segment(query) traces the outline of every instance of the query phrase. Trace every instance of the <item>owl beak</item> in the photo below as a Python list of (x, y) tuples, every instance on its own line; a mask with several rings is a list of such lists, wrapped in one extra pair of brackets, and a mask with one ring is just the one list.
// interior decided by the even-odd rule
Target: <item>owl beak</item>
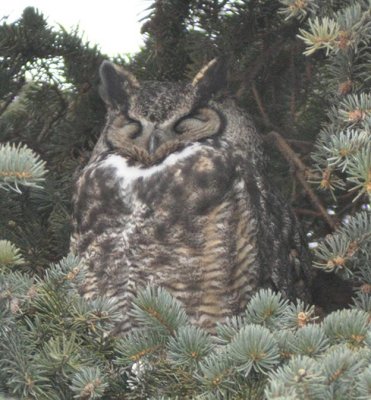
[(155, 130), (151, 135), (149, 138), (148, 145), (148, 151), (150, 154), (154, 154), (163, 141), (163, 134), (161, 131), (157, 130)]

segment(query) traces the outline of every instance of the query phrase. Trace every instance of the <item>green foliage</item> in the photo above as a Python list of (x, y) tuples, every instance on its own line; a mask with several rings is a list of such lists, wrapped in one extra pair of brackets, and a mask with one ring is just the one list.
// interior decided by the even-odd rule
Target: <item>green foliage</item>
[(232, 359), (238, 371), (243, 371), (246, 377), (253, 371), (257, 373), (265, 374), (278, 363), (279, 353), (277, 343), (273, 336), (268, 329), (260, 326), (256, 326), (251, 324), (241, 329), (229, 346), (228, 351), (229, 355)]
[(19, 185), (23, 185), (36, 188), (40, 188), (39, 183), (43, 181), (46, 173), (45, 164), (34, 152), (25, 146), (5, 144), (6, 145), (0, 145), (0, 188), (5, 189), (11, 189), (20, 192)]
[(99, 399), (103, 397), (104, 392), (108, 385), (107, 381), (98, 368), (94, 367), (88, 367), (83, 370), (75, 375), (72, 381), (71, 390), (75, 393), (74, 397), (80, 399)]
[[(87, 160), (104, 123), (105, 108), (98, 95), (98, 67), (106, 56), (82, 41), (80, 33), (51, 28), (42, 13), (32, 8), (26, 8), (18, 21), (9, 24), (5, 18), (0, 27), (0, 220), (0, 398), (69, 400), (74, 399), (277, 399), (286, 400), (337, 399), (362, 400), (371, 398), (370, 346), (371, 286), (370, 253), (371, 146), (370, 48), (371, 28), (370, 1), (269, 0), (257, 1), (171, 1), (152, 1), (142, 30), (146, 35), (146, 45), (138, 54), (128, 59), (116, 58), (116, 62), (127, 65), (141, 79), (189, 79), (211, 58), (222, 55), (228, 59), (227, 92), (233, 94), (239, 106), (249, 110), (262, 132), (279, 131), (307, 164), (312, 148), (310, 168), (305, 169), (309, 181), (318, 185), (320, 200), (335, 210), (336, 231), (329, 231), (319, 217), (302, 219), (317, 239), (329, 233), (314, 250), (314, 266), (351, 281), (356, 291), (349, 309), (334, 312), (317, 321), (313, 306), (289, 302), (270, 290), (261, 290), (252, 298), (243, 315), (230, 317), (216, 327), (212, 335), (191, 324), (180, 304), (161, 288), (148, 287), (137, 295), (132, 312), (138, 327), (124, 337), (115, 337), (111, 330), (121, 319), (113, 300), (105, 298), (87, 300), (79, 297), (78, 288), (83, 279), (80, 262), (72, 255), (62, 258), (68, 252), (73, 178)], [(315, 213), (307, 195), (288, 176), (298, 174), (277, 158), (275, 149), (267, 147), (271, 157), (268, 172), (290, 195), (298, 212), (308, 215)]]
[(177, 331), (175, 336), (170, 339), (168, 344), (169, 352), (169, 357), (174, 365), (178, 365), (180, 367), (191, 368), (195, 368), (201, 360), (211, 353), (213, 346), (211, 339), (206, 333), (197, 327), (190, 325), (188, 326), (180, 327)]
[(184, 325), (187, 320), (187, 317), (179, 302), (171, 302), (169, 293), (164, 290), (147, 287), (146, 290), (142, 291), (133, 304), (133, 315), (138, 321), (151, 327), (155, 330), (163, 331), (163, 334), (173, 333), (175, 330)]
[(104, 122), (104, 106), (99, 99), (97, 90), (99, 65), (104, 58), (97, 49), (86, 46), (77, 32), (68, 33), (62, 29), (56, 30), (48, 25), (44, 16), (33, 8), (26, 8), (19, 20), (9, 23), (3, 18), (0, 28), (0, 143), (0, 187), (22, 192), (21, 196), (0, 189), (0, 238), (9, 240), (20, 249), (33, 272), (39, 273), (51, 262), (55, 262), (67, 253), (69, 243), (72, 188), (72, 179), (77, 167), (87, 160), (89, 151)]
[(81, 277), (79, 260), (70, 255), (57, 264), (50, 267), (43, 279), (34, 279), (19, 273), (2, 274), (0, 281), (2, 295), (0, 305), (1, 326), (0, 335), (1, 340), (0, 357), (1, 374), (6, 390), (19, 398), (49, 399), (100, 398), (108, 384), (105, 377), (110, 369), (110, 363), (113, 353), (113, 340), (108, 334), (119, 317), (112, 302), (108, 299), (89, 301), (85, 301), (78, 295), (77, 286)]
[[(115, 399), (125, 394), (126, 399), (154, 398), (257, 399), (267, 398), (330, 399), (334, 398), (361, 399), (361, 394), (369, 391), (369, 372), (367, 368), (371, 355), (370, 322), (368, 313), (358, 310), (345, 310), (332, 313), (319, 324), (313, 324), (311, 315), (313, 310), (299, 303), (295, 305), (283, 300), (281, 296), (268, 290), (259, 291), (247, 306), (246, 315), (260, 315), (263, 310), (279, 310), (272, 324), (267, 324), (267, 318), (260, 318), (259, 324), (248, 322), (248, 318), (232, 319), (218, 326), (216, 336), (190, 324), (180, 304), (161, 288), (149, 287), (138, 293), (133, 310), (137, 328), (120, 338), (108, 334), (121, 317), (115, 310), (115, 304), (109, 299), (84, 300), (76, 293), (79, 282), (83, 278), (79, 261), (71, 255), (49, 268), (44, 279), (32, 279), (19, 273), (9, 273), (0, 280), (1, 292), (9, 294), (0, 301), (1, 330), (0, 363), (4, 389), (20, 398), (49, 399)], [(297, 320), (296, 326), (286, 323)]]
[(319, 6), (315, 0), (279, 0), (283, 7), (277, 12), (285, 16), (286, 21), (291, 18), (296, 18), (302, 20), (309, 15), (315, 12)]
[[(309, 55), (323, 48), (326, 48), (327, 61), (325, 78), (330, 84), (328, 95), (332, 105), (328, 112), (328, 122), (324, 125), (317, 141), (313, 156), (315, 172), (312, 177), (314, 181), (318, 179), (322, 189), (333, 192), (337, 189), (347, 189), (355, 194), (353, 202), (360, 198), (367, 202), (370, 198), (370, 178), (371, 162), (370, 155), (371, 151), (369, 138), (370, 130), (370, 94), (369, 66), (370, 52), (368, 44), (371, 37), (371, 20), (370, 5), (368, 1), (355, 2), (339, 10), (328, 17), (317, 17), (310, 19), (308, 28), (300, 30), (301, 34), (300, 38), (307, 44), (306, 54)], [(332, 90), (331, 81), (336, 82)]]
[[(174, 399), (179, 395), (184, 398), (236, 399), (240, 398), (263, 399), (263, 390), (267, 399), (285, 398), (302, 399), (328, 399), (337, 398), (358, 399), (357, 380), (359, 376), (363, 377), (370, 357), (370, 343), (367, 334), (369, 327), (368, 314), (358, 310), (345, 310), (329, 315), (321, 324), (312, 324), (309, 314), (301, 326), (282, 328), (279, 333), (272, 324), (269, 330), (262, 319), (259, 324), (249, 323), (245, 320), (236, 318), (218, 326), (216, 336), (211, 336), (199, 329), (190, 325), (181, 326), (173, 333), (166, 331), (158, 323), (161, 318), (153, 320), (152, 311), (144, 312), (140, 317), (137, 329), (119, 341), (116, 363), (131, 369), (130, 374), (136, 373), (136, 378), (132, 379), (130, 396), (137, 396)], [(270, 291), (262, 290), (252, 298), (246, 309), (257, 315), (270, 304), (281, 304), (280, 315), (276, 317), (276, 323), (283, 327), (287, 318), (296, 307)], [(159, 297), (164, 299), (164, 291), (153, 289), (145, 291), (149, 303), (156, 304)], [(170, 297), (166, 297), (167, 308), (177, 308), (178, 303)], [(282, 344), (285, 337), (291, 353), (284, 351)], [(297, 309), (296, 320), (304, 320), (301, 315), (304, 311)], [(160, 387), (154, 383), (162, 380)], [(175, 381), (177, 391), (173, 392)]]
[(270, 386), (274, 382), (273, 386), (274, 390), (268, 386), (268, 388), (265, 393), (268, 400), (276, 398), (277, 384), (278, 383), (280, 391), (279, 396), (295, 396), (295, 398), (306, 399), (320, 400), (329, 398), (328, 394), (328, 389), (325, 383), (325, 377), (322, 373), (319, 363), (309, 357), (303, 356), (295, 356), (285, 365), (281, 367), (271, 375), (271, 381)]
[[(346, 215), (342, 225), (331, 235), (322, 240), (315, 250), (315, 266), (327, 272), (335, 272), (343, 278), (351, 281), (355, 287), (363, 289), (370, 283), (370, 269), (371, 231), (370, 208), (371, 193), (370, 88), (370, 56), (371, 22), (370, 1), (357, 2), (349, 1), (324, 15), (318, 10), (309, 18), (307, 27), (301, 28), (299, 36), (307, 46), (305, 54), (310, 55), (324, 49), (326, 56), (322, 80), (327, 90), (326, 95), (331, 105), (328, 110), (327, 117), (319, 134), (312, 157), (314, 163), (309, 178), (312, 182), (317, 182), (322, 190), (330, 193), (340, 209), (347, 210), (351, 207), (353, 216)], [(352, 206), (342, 204), (343, 190), (349, 191), (348, 202), (353, 202)], [(365, 310), (369, 312), (366, 296), (359, 294)], [(291, 17), (296, 17), (292, 12)]]
[(5, 240), (0, 240), (0, 267), (3, 271), (4, 270), (9, 266), (21, 265), (24, 264), (24, 260), (21, 255), (19, 249), (10, 242)]

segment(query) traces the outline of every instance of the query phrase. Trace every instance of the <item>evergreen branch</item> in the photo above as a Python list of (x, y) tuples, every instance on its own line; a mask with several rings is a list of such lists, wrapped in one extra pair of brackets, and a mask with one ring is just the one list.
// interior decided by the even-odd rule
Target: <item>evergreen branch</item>
[(263, 51), (258, 57), (247, 73), (245, 73), (242, 81), (239, 85), (239, 89), (236, 93), (236, 98), (241, 98), (249, 88), (256, 77), (259, 73), (266, 65), (269, 59), (280, 52), (285, 43), (283, 38), (278, 34), (278, 39), (274, 43), (270, 44), (268, 48)]
[(347, 180), (353, 184), (353, 188), (350, 190), (358, 190), (358, 194), (353, 201), (354, 201), (362, 195), (364, 194), (368, 195), (369, 202), (371, 203), (371, 144), (369, 144), (360, 151), (355, 155), (351, 159), (348, 166), (347, 172), (349, 176)]
[(289, 360), (293, 356), (295, 352), (293, 346), (296, 340), (295, 335), (291, 330), (287, 330), (286, 329), (282, 330), (277, 330), (273, 331), (273, 333), (274, 337), (277, 342), (279, 350), (281, 360)]
[[(331, 194), (334, 201), (336, 201), (336, 198), (334, 194), (335, 189), (344, 190), (345, 184), (343, 180), (336, 174), (336, 170), (328, 166), (324, 167), (320, 165), (315, 165), (313, 169), (308, 172), (308, 182), (314, 184), (318, 184), (320, 190), (330, 191), (330, 195)], [(335, 229), (336, 225), (332, 228)]]
[(265, 394), (268, 400), (277, 399), (277, 395), (282, 396), (297, 396), (298, 399), (329, 400), (331, 399), (329, 390), (326, 384), (326, 379), (321, 370), (321, 364), (318, 362), (306, 356), (295, 356), (285, 365), (272, 372), (270, 375), (270, 380), (265, 391)]
[(265, 388), (265, 396), (267, 400), (302, 400), (298, 395), (294, 387), (289, 386), (285, 386), (284, 382), (277, 380), (273, 380), (268, 384), (270, 385)]
[(339, 22), (341, 30), (337, 43), (337, 48), (344, 50), (348, 50), (351, 46), (356, 54), (358, 50), (358, 46), (362, 43), (367, 45), (371, 37), (371, 16), (370, 5), (368, 1), (354, 3), (344, 9), (339, 10), (336, 14), (336, 18)]
[(163, 350), (167, 337), (157, 335), (147, 330), (134, 330), (127, 335), (119, 340), (116, 345), (116, 350), (118, 355), (116, 358), (115, 363), (126, 367), (127, 366), (140, 362), (146, 358)]
[(303, 304), (305, 303), (297, 299), (296, 303), (289, 303), (284, 313), (284, 321), (283, 323), (286, 329), (298, 329), (304, 327), (313, 322), (318, 318), (314, 316), (315, 310), (314, 306)]
[(334, 271), (344, 273), (349, 277), (353, 275), (352, 266), (351, 262), (358, 247), (354, 242), (340, 235), (330, 235), (314, 249), (316, 260), (313, 265), (328, 272)]
[(45, 375), (43, 370), (32, 365), (32, 355), (35, 350), (35, 345), (28, 342), (24, 332), (13, 331), (11, 335), (2, 335), (2, 340), (0, 346), (0, 351), (2, 356), (0, 360), (0, 367), (3, 372), (7, 374), (7, 386), (13, 394), (20, 398), (47, 398), (46, 390), (50, 388), (50, 383)]
[(41, 365), (48, 375), (52, 376), (56, 374), (60, 374), (65, 377), (69, 377), (70, 374), (78, 370), (81, 364), (81, 355), (78, 351), (80, 344), (77, 340), (76, 332), (72, 332), (68, 337), (64, 335), (50, 338), (51, 339), (44, 344), (38, 358), (38, 363)]
[(17, 315), (21, 313), (22, 309), (22, 305), (27, 302), (33, 297), (34, 291), (33, 279), (26, 275), (22, 274), (19, 272), (12, 272), (5, 274), (0, 274), (0, 317), (2, 312), (6, 316), (9, 312), (13, 315)]
[(354, 348), (359, 348), (367, 345), (367, 336), (370, 323), (368, 314), (366, 312), (359, 310), (350, 310), (346, 309), (344, 310), (336, 311), (327, 316), (322, 323), (324, 331), (332, 344), (337, 344), (339, 343), (348, 344)]
[(267, 374), (273, 367), (279, 363), (279, 351), (277, 343), (270, 331), (266, 328), (262, 326), (250, 324), (247, 326), (242, 328), (225, 350), (228, 354), (238, 371), (242, 373), (246, 377), (253, 371), (260, 374)]
[(115, 325), (122, 320), (122, 314), (118, 311), (116, 302), (114, 299), (102, 297), (97, 297), (91, 300), (86, 300), (78, 297), (72, 306), (71, 315), (73, 319), (71, 327), (77, 330), (83, 327), (86, 328), (87, 339), (93, 335), (93, 337), (98, 337), (101, 339), (108, 336), (107, 335), (111, 332)]
[(315, 0), (280, 0), (280, 3), (284, 6), (278, 10), (278, 14), (284, 15), (286, 21), (287, 20), (293, 18), (300, 20), (305, 19), (309, 14), (313, 14), (319, 7)]
[(199, 328), (192, 326), (185, 326), (178, 329), (175, 336), (170, 338), (167, 348), (168, 353), (171, 363), (182, 368), (195, 368), (203, 358), (205, 358), (212, 351), (213, 347), (210, 336)]
[(337, 168), (344, 172), (348, 167), (349, 163), (352, 159), (352, 157), (357, 155), (358, 152), (367, 145), (370, 139), (368, 132), (351, 129), (341, 132), (337, 135), (331, 135), (328, 140), (327, 144), (316, 148), (328, 154), (323, 156), (326, 158), (329, 166), (333, 168)]
[(188, 318), (180, 303), (170, 295), (167, 291), (160, 287), (159, 288), (155, 288), (148, 286), (148, 287), (140, 291), (134, 302), (131, 314), (141, 324), (157, 332), (161, 332), (166, 335), (174, 335), (177, 329), (184, 325), (188, 322)]
[(367, 360), (360, 356), (357, 351), (353, 351), (345, 346), (336, 347), (327, 352), (321, 360), (324, 373), (327, 378), (327, 381), (334, 399), (349, 399), (353, 398), (355, 386), (355, 378), (364, 370), (367, 365)]
[(332, 235), (328, 236), (325, 240), (320, 243), (314, 251), (316, 259), (314, 262), (314, 266), (321, 268), (328, 272), (333, 271), (341, 272), (345, 277), (350, 277), (354, 275), (354, 261), (362, 254), (367, 253), (371, 242), (371, 223), (370, 214), (366, 212), (362, 212), (353, 217), (349, 218), (349, 221), (341, 227)]
[(22, 79), (17, 85), (16, 91), (11, 93), (5, 100), (5, 101), (0, 102), (0, 116), (6, 112), (9, 106), (10, 106), (17, 95), (19, 91), (22, 87), (24, 85), (24, 81)]
[(15, 245), (10, 242), (6, 240), (0, 240), (0, 268), (8, 268), (17, 265), (23, 265), (25, 262), (21, 255), (20, 251)]
[(333, 108), (333, 118), (338, 118), (343, 124), (347, 124), (349, 126), (353, 126), (361, 124), (368, 118), (371, 117), (371, 94), (361, 93), (359, 94), (351, 94), (342, 99), (337, 108)]
[(216, 330), (217, 334), (216, 341), (221, 344), (226, 344), (230, 343), (237, 333), (239, 332), (241, 328), (247, 324), (246, 319), (242, 316), (235, 316), (231, 317), (227, 317), (223, 323), (217, 323)]
[(247, 306), (245, 314), (246, 321), (249, 323), (262, 325), (270, 329), (273, 329), (280, 325), (283, 317), (287, 309), (288, 301), (282, 298), (281, 294), (275, 293), (270, 289), (262, 289), (252, 297)]
[(350, 217), (346, 222), (345, 221), (342, 225), (336, 232), (341, 235), (346, 235), (350, 240), (356, 244), (358, 248), (362, 248), (371, 242), (371, 216), (370, 212), (365, 211), (357, 213), (355, 216)]
[(317, 325), (309, 325), (300, 329), (296, 332), (295, 337), (291, 345), (291, 347), (296, 354), (304, 355), (308, 356), (312, 358), (317, 358), (326, 351), (329, 347), (329, 341), (326, 336), (321, 327)]
[(328, 55), (330, 51), (334, 49), (334, 45), (339, 35), (340, 27), (336, 21), (328, 17), (320, 19), (316, 16), (313, 20), (309, 20), (309, 32), (301, 28), (300, 27), (299, 31), (301, 35), (297, 35), (307, 46), (307, 50), (303, 53), (306, 55), (310, 55), (319, 50), (320, 49), (326, 49), (326, 55)]
[(107, 379), (102, 373), (98, 367), (85, 367), (75, 374), (72, 380), (70, 388), (74, 394), (74, 398), (82, 400), (93, 400), (102, 398), (108, 385)]
[(368, 313), (371, 320), (371, 287), (369, 283), (367, 286), (366, 292), (362, 292), (362, 288), (361, 287), (361, 291), (357, 293), (355, 297), (353, 297), (353, 304), (350, 306), (354, 309), (358, 309)]
[[(0, 71), (2, 78), (0, 107), (2, 139), (19, 137), (26, 143), (36, 143), (41, 157), (47, 160), (52, 172), (48, 179), (57, 188), (17, 197), (16, 207), (10, 206), (14, 196), (2, 192), (1, 224), (4, 238), (12, 238), (32, 262), (32, 268), (43, 273), (37, 280), (8, 268), (21, 254), (12, 248), (0, 276), (0, 392), (17, 398), (41, 400), (102, 399), (155, 400), (196, 399), (222, 400), (226, 399), (327, 400), (333, 399), (362, 400), (371, 398), (370, 337), (371, 294), (370, 241), (371, 223), (369, 211), (350, 216), (330, 240), (318, 246), (318, 263), (353, 279), (358, 291), (353, 301), (352, 310), (330, 314), (322, 324), (313, 325), (313, 307), (286, 302), (273, 292), (263, 291), (254, 296), (244, 316), (232, 316), (216, 327), (217, 337), (191, 325), (177, 302), (153, 289), (138, 302), (134, 315), (139, 329), (121, 340), (109, 334), (113, 325), (122, 319), (113, 301), (103, 298), (88, 301), (78, 295), (77, 289), (83, 278), (78, 260), (69, 258), (45, 270), (36, 253), (46, 253), (45, 246), (27, 246), (27, 242), (35, 243), (43, 231), (49, 248), (50, 234), (67, 214), (71, 171), (88, 153), (103, 122), (103, 106), (91, 96), (96, 89), (96, 68), (103, 56), (95, 49), (84, 47), (77, 33), (51, 32), (43, 16), (28, 8), (19, 22), (0, 25)], [(327, 123), (322, 129), (313, 154), (314, 168), (312, 177), (339, 202), (337, 215), (361, 205), (369, 192), (369, 140), (371, 129), (370, 74), (370, 0), (352, 1), (282, 0), (278, 2), (259, 1), (199, 1), (167, 0), (153, 4), (154, 15), (145, 28), (149, 34), (146, 48), (128, 62), (144, 79), (162, 76), (177, 80), (185, 76), (188, 62), (200, 63), (211, 54), (226, 50), (230, 58), (229, 89), (237, 89), (240, 105), (247, 108), (252, 97), (263, 121), (268, 126), (296, 124), (299, 135), (308, 140), (319, 130), (325, 116), (322, 110), (330, 104)], [(300, 158), (278, 138), (270, 136), (295, 171), (296, 177), (314, 206), (311, 212), (305, 204), (300, 207), (316, 235), (323, 229), (322, 219), (334, 229), (334, 222), (305, 179), (310, 173)], [(327, 60), (320, 54), (303, 62), (301, 41), (295, 37), (299, 26), (301, 36), (307, 35), (307, 50), (324, 49), (330, 55)], [(37, 70), (32, 83), (13, 98), (23, 84), (22, 76), (33, 68)], [(57, 241), (47, 258), (55, 260), (69, 246)], [(3, 180), (0, 167), (0, 187), (20, 191), (12, 179)], [(319, 16), (317, 25), (303, 25), (314, 13)], [(308, 145), (293, 140), (288, 143), (307, 152)], [(63, 82), (57, 78), (51, 64), (58, 62), (58, 74), (66, 78)], [(354, 190), (340, 197), (337, 188)], [(261, 390), (267, 382), (267, 373), (271, 373), (264, 397)], [(36, 141), (45, 134), (49, 142)], [(350, 204), (358, 193), (358, 202)], [(284, 23), (282, 16), (293, 20)]]
[(304, 54), (309, 55), (322, 48), (325, 48), (327, 56), (331, 50), (335, 51), (339, 50), (346, 51), (351, 48), (357, 53), (359, 44), (363, 43), (367, 44), (371, 37), (371, 13), (366, 1), (364, 4), (352, 4), (348, 7), (337, 12), (334, 19), (327, 17), (320, 19), (317, 17), (309, 21), (310, 32), (303, 29), (299, 30), (301, 34), (297, 36), (307, 44), (307, 49)]
[(20, 193), (19, 185), (22, 185), (37, 188), (42, 187), (38, 184), (46, 179), (44, 177), (46, 173), (45, 163), (30, 149), (25, 146), (19, 145), (16, 146), (9, 144), (0, 145), (0, 188), (13, 190)]
[(204, 388), (205, 394), (209, 392), (216, 399), (224, 399), (231, 395), (237, 395), (238, 391), (235, 380), (236, 370), (231, 366), (233, 365), (231, 360), (225, 352), (219, 354), (213, 353), (206, 357), (200, 364), (200, 372), (196, 372), (195, 376)]
[(363, 372), (357, 376), (356, 390), (358, 398), (356, 399), (361, 400), (367, 400), (370, 398), (371, 394), (371, 366), (370, 364)]
[[(46, 121), (44, 125), (37, 138), (37, 141), (40, 142), (46, 139), (47, 136), (53, 126), (62, 119), (62, 118), (67, 112), (68, 105), (66, 101), (58, 87), (55, 83), (51, 88), (55, 93), (56, 94), (59, 101), (60, 105), (59, 109), (52, 118), (48, 121)], [(54, 80), (54, 78), (52, 74), (50, 74), (50, 79)], [(45, 69), (47, 70), (47, 68), (45, 65)]]

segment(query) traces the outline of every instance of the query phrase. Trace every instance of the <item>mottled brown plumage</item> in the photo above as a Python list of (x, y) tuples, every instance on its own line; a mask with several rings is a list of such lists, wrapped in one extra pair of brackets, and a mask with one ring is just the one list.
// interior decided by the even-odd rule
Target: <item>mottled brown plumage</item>
[(138, 289), (150, 283), (164, 287), (184, 304), (186, 311), (193, 322), (212, 331), (216, 323), (226, 317), (241, 313), (254, 292), (263, 287), (270, 287), (281, 292), (289, 298), (299, 297), (308, 301), (311, 276), (307, 251), (296, 222), (289, 208), (269, 183), (264, 172), (264, 159), (259, 138), (249, 117), (230, 99), (213, 100), (212, 96), (219, 84), (218, 63), (212, 62), (197, 75), (193, 82), (188, 84), (151, 82), (138, 83), (130, 73), (106, 61), (101, 68), (102, 87), (101, 94), (108, 107), (107, 124), (95, 148), (89, 163), (82, 172), (77, 182), (74, 200), (74, 224), (73, 247), (83, 259), (86, 266), (86, 280), (81, 292), (87, 297), (102, 295), (117, 299), (118, 306), (122, 311), (122, 323), (116, 329), (125, 332), (132, 324), (127, 312)]

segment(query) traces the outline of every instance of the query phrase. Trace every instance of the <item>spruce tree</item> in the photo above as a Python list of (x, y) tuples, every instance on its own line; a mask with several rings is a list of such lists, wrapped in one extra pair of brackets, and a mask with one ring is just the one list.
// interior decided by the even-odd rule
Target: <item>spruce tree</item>
[[(104, 298), (87, 301), (79, 296), (78, 287), (83, 278), (79, 260), (68, 254), (70, 205), (74, 177), (84, 165), (104, 123), (104, 106), (98, 96), (98, 67), (106, 56), (96, 47), (82, 41), (79, 33), (49, 27), (41, 12), (27, 7), (18, 21), (8, 24), (5, 18), (0, 29), (0, 311), (0, 399), (144, 399), (369, 399), (371, 394), (370, 286), (371, 222), (370, 209), (371, 187), (371, 130), (370, 69), (371, 1), (272, 0), (228, 1), (156, 0), (142, 28), (146, 38), (145, 48), (130, 58), (115, 57), (112, 61), (127, 65), (139, 78), (177, 80), (189, 78), (207, 61), (216, 56), (223, 57), (228, 61), (228, 84), (226, 91), (251, 113), (261, 132), (271, 159), (269, 174), (284, 188), (312, 241), (320, 243), (313, 249), (313, 267), (333, 280), (336, 275), (348, 282), (355, 293), (348, 307), (317, 317), (315, 306), (289, 302), (268, 290), (261, 290), (251, 300), (242, 316), (232, 316), (211, 335), (190, 324), (180, 304), (161, 288), (148, 287), (137, 295), (132, 311), (139, 326), (125, 337), (113, 337), (109, 331), (119, 318), (112, 300)], [(331, 298), (319, 305), (326, 311)]]

